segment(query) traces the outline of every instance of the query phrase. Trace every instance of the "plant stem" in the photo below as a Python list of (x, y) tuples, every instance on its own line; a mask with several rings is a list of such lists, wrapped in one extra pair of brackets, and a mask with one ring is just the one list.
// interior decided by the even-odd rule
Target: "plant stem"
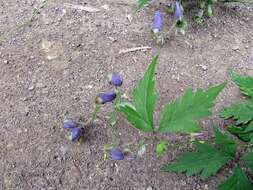
[(97, 114), (99, 113), (101, 106), (97, 104), (96, 104), (95, 108), (92, 114), (91, 124), (92, 123), (93, 123), (96, 118), (97, 118)]

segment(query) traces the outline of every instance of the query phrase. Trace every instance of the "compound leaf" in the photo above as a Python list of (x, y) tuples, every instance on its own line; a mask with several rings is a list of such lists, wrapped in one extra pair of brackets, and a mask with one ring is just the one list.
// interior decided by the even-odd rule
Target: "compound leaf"
[(245, 128), (236, 126), (228, 126), (227, 130), (234, 135), (235, 135), (241, 140), (245, 142), (250, 142), (251, 145), (253, 142), (253, 131), (247, 132), (245, 132)]
[(219, 144), (219, 150), (225, 154), (229, 155), (230, 156), (234, 156), (236, 152), (237, 146), (236, 142), (232, 139), (226, 134), (222, 134), (217, 128), (214, 129), (215, 133), (215, 142), (218, 146)]
[(248, 123), (249, 121), (253, 120), (253, 100), (249, 100), (247, 101), (242, 103), (238, 103), (224, 109), (222, 110), (224, 111), (220, 112), (220, 116), (225, 119), (233, 118), (233, 119), (237, 120), (236, 123), (237, 125), (242, 124)]
[(249, 153), (242, 158), (243, 161), (244, 159), (244, 161), (247, 165), (252, 171), (253, 173), (253, 151)]
[(132, 105), (124, 103), (120, 103), (115, 107), (117, 107), (119, 111), (123, 112), (123, 113), (131, 124), (136, 128), (146, 132), (154, 130), (153, 125), (153, 115), (156, 104), (157, 103), (158, 95), (155, 89), (155, 68), (157, 63), (158, 57), (158, 55), (153, 58), (152, 62), (149, 66), (149, 67), (144, 76), (140, 81), (137, 87), (134, 89), (133, 94), (133, 100), (134, 104)]
[(191, 133), (200, 131), (200, 127), (197, 122), (197, 120), (212, 114), (210, 110), (214, 105), (214, 102), (219, 93), (222, 91), (226, 84), (227, 83), (223, 83), (213, 87), (205, 91), (201, 90), (197, 90), (195, 93), (190, 89), (186, 91), (182, 98), (171, 103), (167, 104), (163, 110), (163, 114), (161, 119), (159, 131), (163, 132), (178, 132)]
[(253, 79), (252, 77), (240, 75), (236, 73), (237, 72), (231, 70), (230, 73), (230, 75), (233, 80), (240, 89), (243, 94), (249, 96), (249, 97), (253, 97)]
[(201, 173), (201, 179), (206, 179), (210, 176), (214, 174), (225, 164), (229, 161), (232, 157), (219, 151), (215, 149), (211, 146), (207, 144), (202, 144), (198, 142), (195, 142), (196, 148), (196, 152), (189, 152), (185, 153), (177, 159), (177, 162), (171, 164), (165, 165), (161, 168), (161, 171), (168, 172), (186, 172), (186, 176), (191, 176), (198, 173)]
[(240, 167), (237, 167), (234, 171), (232, 175), (233, 176), (230, 176), (228, 180), (227, 180), (220, 185), (219, 185), (218, 189), (221, 190), (252, 190), (253, 188), (252, 184), (249, 181), (247, 177)]

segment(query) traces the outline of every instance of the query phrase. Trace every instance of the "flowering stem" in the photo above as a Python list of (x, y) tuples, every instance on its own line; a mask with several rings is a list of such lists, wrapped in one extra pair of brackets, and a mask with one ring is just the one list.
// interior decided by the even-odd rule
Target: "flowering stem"
[(97, 104), (96, 105), (96, 106), (92, 114), (91, 124), (92, 123), (94, 123), (94, 121), (97, 117), (98, 112), (99, 113), (101, 106)]
[(118, 90), (117, 86), (115, 92), (116, 90), (116, 101), (115, 99), (114, 105), (116, 105), (122, 101), (121, 93), (120, 90)]

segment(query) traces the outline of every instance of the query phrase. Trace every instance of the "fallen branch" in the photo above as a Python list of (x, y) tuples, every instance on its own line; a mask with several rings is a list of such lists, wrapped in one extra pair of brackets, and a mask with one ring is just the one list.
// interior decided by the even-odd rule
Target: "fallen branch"
[(91, 7), (79, 5), (69, 4), (71, 3), (65, 3), (64, 5), (65, 7), (75, 9), (84, 11), (94, 13), (94, 12), (98, 12), (101, 10), (94, 7)]
[(148, 46), (144, 46), (142, 47), (137, 47), (128, 49), (124, 49), (119, 51), (119, 54), (123, 54), (131, 52), (140, 51), (145, 51), (150, 49), (152, 48)]

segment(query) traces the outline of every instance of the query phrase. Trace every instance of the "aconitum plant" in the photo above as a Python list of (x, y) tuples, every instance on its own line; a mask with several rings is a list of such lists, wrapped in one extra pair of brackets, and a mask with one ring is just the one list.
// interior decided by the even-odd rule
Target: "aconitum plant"
[[(184, 173), (188, 176), (199, 175), (202, 180), (206, 180), (217, 173), (225, 167), (229, 167), (233, 171), (232, 175), (218, 186), (218, 190), (253, 190), (252, 180), (247, 176), (252, 175), (253, 169), (253, 104), (252, 100), (253, 96), (253, 78), (240, 75), (233, 71), (229, 71), (233, 80), (239, 87), (241, 91), (246, 97), (243, 103), (238, 103), (226, 108), (220, 114), (221, 118), (235, 120), (234, 124), (224, 127), (228, 132), (221, 131), (217, 126), (213, 127), (214, 138), (209, 139), (208, 141), (198, 140), (198, 138), (203, 136), (201, 124), (199, 120), (212, 115), (211, 109), (213, 108), (217, 97), (226, 86), (226, 82), (212, 87), (206, 90), (199, 89), (195, 91), (191, 89), (186, 90), (182, 97), (164, 104), (161, 110), (160, 119), (155, 120), (154, 115), (159, 96), (155, 86), (156, 82), (155, 75), (156, 66), (158, 62), (158, 54), (153, 59), (147, 70), (134, 89), (132, 93), (132, 97), (125, 101), (121, 96), (118, 87), (122, 85), (123, 77), (117, 74), (113, 74), (114, 78), (109, 76), (109, 82), (114, 89), (98, 95), (95, 102), (96, 107), (93, 113), (91, 122), (93, 122), (101, 107), (105, 104), (111, 103), (113, 106), (113, 112), (116, 117), (118, 112), (135, 128), (141, 132), (153, 134), (141, 143), (142, 152), (138, 151), (137, 154), (126, 148), (118, 148), (125, 146), (120, 146), (119, 141), (104, 146), (104, 158), (119, 161), (133, 160), (143, 153), (143, 146), (145, 152), (145, 147), (148, 141), (156, 141), (155, 153), (159, 156), (163, 156), (169, 149), (175, 145), (190, 144), (192, 148), (188, 151), (175, 159), (172, 163), (165, 164), (160, 168), (161, 172), (173, 172)], [(63, 127), (70, 132), (69, 140), (76, 141), (81, 137), (83, 133), (87, 134), (86, 126), (72, 120), (68, 120), (64, 122)], [(162, 139), (158, 137), (159, 133), (182, 134), (186, 137), (186, 141), (182, 142), (176, 142), (169, 139)], [(238, 138), (231, 138), (231, 134)]]
[[(163, 43), (164, 39), (167, 35), (171, 35), (171, 31), (173, 31), (174, 30), (176, 34), (184, 35), (187, 28), (187, 23), (185, 19), (184, 18), (184, 9), (195, 6), (197, 7), (197, 10), (193, 16), (192, 16), (195, 22), (199, 24), (202, 24), (208, 17), (212, 17), (214, 14), (214, 7), (219, 3), (238, 2), (242, 2), (244, 3), (248, 1), (240, 0), (191, 0), (193, 1), (185, 0), (172, 0), (172, 3), (165, 4), (167, 12), (161, 12), (160, 10), (155, 10), (154, 12), (154, 16), (151, 30), (153, 35), (157, 41), (159, 43)], [(162, 31), (164, 21), (163, 20), (163, 14), (167, 13), (172, 14), (172, 17), (174, 17), (174, 23), (171, 27), (171, 30), (167, 32)], [(142, 9), (147, 5), (153, 2), (159, 2), (159, 0), (137, 0), (138, 2), (138, 7), (137, 11)]]
[[(161, 172), (173, 172), (186, 173), (187, 176), (200, 175), (201, 180), (207, 180), (210, 176), (214, 175), (229, 163), (235, 166), (233, 173), (228, 179), (220, 184), (218, 190), (253, 190), (252, 181), (247, 177), (248, 173), (253, 172), (253, 150), (252, 148), (253, 142), (253, 106), (252, 100), (253, 94), (253, 78), (239, 75), (235, 72), (231, 72), (231, 76), (242, 92), (244, 94), (250, 98), (247, 102), (236, 104), (224, 109), (219, 115), (226, 119), (232, 118), (236, 121), (234, 125), (227, 127), (229, 132), (239, 138), (242, 142), (238, 142), (227, 133), (222, 131), (214, 126), (214, 138), (210, 141), (202, 141), (194, 139), (202, 135), (202, 130), (199, 120), (205, 117), (212, 115), (211, 109), (213, 108), (216, 98), (225, 87), (226, 83), (214, 86), (206, 90), (199, 89), (194, 92), (192, 89), (188, 89), (181, 98), (170, 102), (163, 106), (161, 116), (158, 122), (154, 121), (154, 113), (158, 97), (158, 93), (155, 87), (155, 70), (159, 56), (155, 56), (148, 68), (143, 77), (133, 91), (132, 96), (132, 101), (127, 102), (123, 101), (116, 105), (117, 110), (131, 123), (133, 127), (143, 132), (152, 132), (152, 139), (159, 141), (155, 150), (157, 155), (161, 156), (166, 153), (171, 143), (167, 140), (163, 140), (158, 137), (158, 133), (177, 133), (189, 135), (189, 141), (183, 142), (183, 144), (192, 144), (194, 149), (185, 153), (180, 156), (172, 163), (164, 164), (161, 168)], [(123, 155), (118, 149), (115, 153), (115, 160), (123, 159)], [(174, 141), (173, 145), (178, 145)]]
[[(123, 77), (120, 73), (114, 72), (113, 73), (108, 75), (108, 80), (109, 84), (111, 84), (114, 89), (104, 92), (98, 93), (98, 94), (95, 98), (95, 108), (91, 115), (91, 119), (89, 119), (86, 123), (82, 123), (76, 122), (70, 119), (63, 122), (63, 128), (68, 130), (69, 134), (68, 138), (72, 141), (78, 141), (82, 135), (86, 131), (85, 128), (86, 128), (93, 125), (96, 118), (100, 110), (103, 105), (108, 103), (112, 103), (112, 105), (117, 103), (121, 100), (119, 87), (121, 87), (123, 83)], [(111, 114), (112, 122), (114, 126), (117, 121), (117, 116), (115, 111), (113, 108), (113, 112)]]

